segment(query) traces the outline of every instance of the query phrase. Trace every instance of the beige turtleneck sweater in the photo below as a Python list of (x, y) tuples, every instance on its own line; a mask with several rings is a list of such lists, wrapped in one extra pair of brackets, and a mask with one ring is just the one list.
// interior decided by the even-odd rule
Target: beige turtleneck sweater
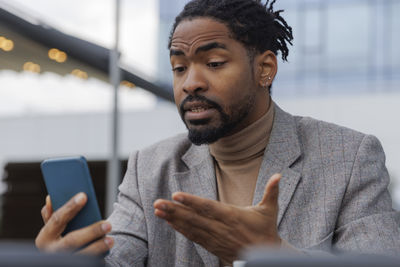
[[(274, 116), (274, 103), (270, 100), (270, 105), (266, 113), (259, 119), (255, 122), (239, 132), (230, 136), (222, 138), (216, 142), (210, 145), (210, 152), (214, 159), (215, 163), (215, 170), (217, 182), (218, 193), (218, 197), (221, 202), (243, 207), (252, 205), (256, 184), (265, 149), (268, 143), (270, 134), (272, 128)], [(220, 266), (232, 266), (231, 263), (220, 261)]]
[(215, 161), (215, 171), (217, 180), (218, 196), (221, 202), (239, 206), (248, 206), (252, 205), (253, 197), (260, 167), (266, 146), (267, 146), (272, 128), (274, 116), (274, 104), (271, 100), (269, 110), (259, 119), (248, 127), (233, 135), (221, 139), (210, 145), (210, 152)]
[[(218, 197), (221, 202), (243, 207), (252, 205), (255, 188), (264, 153), (268, 143), (273, 124), (274, 116), (274, 103), (271, 99), (268, 111), (261, 118), (241, 131), (233, 135), (221, 139), (210, 145), (210, 152), (214, 159), (215, 163), (215, 170), (217, 182), (218, 193)], [(281, 245), (284, 250), (299, 251), (283, 239)], [(231, 266), (231, 263), (221, 261), (219, 266)]]

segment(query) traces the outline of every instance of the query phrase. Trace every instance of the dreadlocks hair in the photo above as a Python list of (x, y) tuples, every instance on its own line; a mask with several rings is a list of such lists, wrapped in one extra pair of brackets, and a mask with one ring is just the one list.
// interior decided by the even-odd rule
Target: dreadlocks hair
[(262, 53), (268, 50), (272, 51), (276, 56), (280, 50), (283, 61), (286, 61), (289, 54), (288, 44), (292, 45), (293, 36), (292, 29), (281, 15), (283, 10), (274, 11), (273, 6), (277, 0), (267, 0), (265, 4), (262, 4), (261, 0), (193, 0), (186, 4), (182, 12), (176, 18), (170, 34), (168, 48), (171, 47), (172, 38), (177, 26), (184, 20), (188, 20), (200, 17), (208, 17), (216, 20), (226, 25), (231, 32), (233, 38), (242, 43), (248, 51), (251, 58), (257, 53)]

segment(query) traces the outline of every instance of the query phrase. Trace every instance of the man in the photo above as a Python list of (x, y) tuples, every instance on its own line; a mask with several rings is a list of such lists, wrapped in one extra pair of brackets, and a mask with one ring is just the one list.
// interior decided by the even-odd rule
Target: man
[(308, 118), (292, 116), (279, 108), (270, 98), (270, 89), (277, 71), (277, 55), (279, 51), (285, 61), (289, 52), (287, 44), (292, 42), (292, 31), (278, 11), (273, 10), (274, 1), (269, 5), (253, 0), (192, 0), (177, 18), (172, 31), (169, 45), (171, 62), (174, 78), (174, 97), (181, 116), (188, 129), (188, 135), (179, 135), (132, 154), (114, 211), (108, 222), (101, 222), (61, 237), (65, 225), (85, 204), (86, 196), (80, 194), (53, 214), (49, 198), (42, 212), (45, 224), (35, 241), (40, 249), (51, 251), (80, 248), (91, 241), (99, 239), (79, 252), (100, 254), (111, 248), (107, 261), (111, 266), (208, 266), (229, 265), (237, 258), (240, 250), (250, 245), (263, 244), (297, 250), (300, 254), (314, 251), (394, 254), (400, 251), (399, 225), (387, 189), (389, 179), (384, 163), (384, 154), (378, 140), (374, 137), (342, 127)]

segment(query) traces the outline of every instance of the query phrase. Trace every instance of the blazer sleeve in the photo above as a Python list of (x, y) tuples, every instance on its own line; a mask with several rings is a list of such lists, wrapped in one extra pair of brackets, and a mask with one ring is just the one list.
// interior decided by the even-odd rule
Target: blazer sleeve
[(332, 243), (334, 251), (339, 252), (343, 251), (359, 253), (397, 255), (400, 251), (399, 215), (392, 208), (391, 198), (388, 191), (389, 177), (388, 172), (385, 166), (385, 156), (381, 144), (375, 136), (366, 135), (361, 142), (355, 158), (346, 190), (343, 198), (335, 232), (334, 233)]
[(145, 266), (148, 252), (147, 245), (147, 232), (144, 214), (138, 184), (138, 175), (137, 170), (138, 152), (131, 154), (128, 163), (128, 168), (122, 183), (119, 187), (118, 201), (114, 205), (114, 210), (108, 220), (112, 226), (112, 231), (110, 236), (114, 238), (114, 245), (109, 254), (105, 259), (107, 266)]

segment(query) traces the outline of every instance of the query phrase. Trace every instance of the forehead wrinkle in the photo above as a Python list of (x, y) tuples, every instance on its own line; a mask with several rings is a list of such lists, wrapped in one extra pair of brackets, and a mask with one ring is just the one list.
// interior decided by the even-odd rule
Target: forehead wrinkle
[[(186, 41), (184, 37), (174, 37), (172, 40), (171, 45), (171, 49), (178, 49), (176, 50), (182, 49), (190, 53), (194, 50), (199, 43), (211, 41), (219, 42), (218, 39), (231, 38), (226, 32), (216, 31), (214, 32), (206, 32), (208, 33), (202, 35), (198, 35), (194, 38), (192, 40)], [(219, 33), (217, 34), (211, 34), (213, 33)]]

